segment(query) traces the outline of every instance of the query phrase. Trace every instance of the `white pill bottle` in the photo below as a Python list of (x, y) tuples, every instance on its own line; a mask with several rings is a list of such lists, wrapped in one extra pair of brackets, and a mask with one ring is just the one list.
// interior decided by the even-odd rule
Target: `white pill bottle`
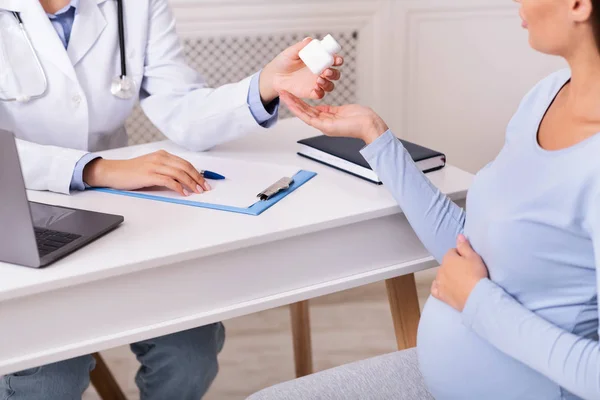
[(322, 40), (314, 39), (305, 47), (299, 52), (299, 57), (311, 71), (314, 75), (321, 75), (325, 69), (332, 67), (335, 62), (334, 55), (340, 52), (342, 48), (338, 42), (330, 35), (328, 35)]

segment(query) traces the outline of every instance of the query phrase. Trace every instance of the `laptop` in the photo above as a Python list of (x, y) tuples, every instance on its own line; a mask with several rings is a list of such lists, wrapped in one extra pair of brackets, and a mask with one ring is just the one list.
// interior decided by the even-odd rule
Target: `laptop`
[(10, 132), (0, 130), (0, 261), (35, 268), (44, 267), (79, 249), (119, 226), (125, 220), (122, 216), (106, 214), (76, 209), (48, 205), (28, 201), (14, 135)]

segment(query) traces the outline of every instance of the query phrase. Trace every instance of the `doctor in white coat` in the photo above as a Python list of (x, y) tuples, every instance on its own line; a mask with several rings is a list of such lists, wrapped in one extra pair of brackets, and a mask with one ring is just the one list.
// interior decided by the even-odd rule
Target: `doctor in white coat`
[[(15, 132), (27, 188), (37, 190), (47, 190), (67, 194), (93, 186), (133, 189), (162, 184), (184, 195), (210, 190), (210, 186), (190, 164), (172, 155), (161, 152), (126, 161), (104, 160), (93, 152), (127, 145), (124, 123), (138, 100), (150, 120), (171, 140), (189, 149), (200, 151), (257, 130), (270, 127), (277, 119), (278, 92), (286, 90), (300, 97), (318, 99), (334, 89), (333, 82), (341, 76), (337, 69), (328, 69), (319, 77), (313, 76), (298, 57), (298, 53), (310, 40), (305, 40), (282, 53), (255, 75), (241, 81), (215, 89), (208, 88), (196, 72), (186, 65), (167, 0), (0, 0), (0, 128)], [(220, 323), (130, 345), (141, 364), (136, 380), (143, 400), (188, 400), (201, 398), (218, 372), (217, 355), (225, 341), (223, 327)], [(89, 372), (94, 366), (93, 357), (86, 355), (81, 357), (0, 377), (0, 399), (23, 400), (78, 400), (89, 384)], [(122, 39), (119, 34), (119, 2), (124, 10)], [(342, 57), (336, 57), (336, 67), (343, 63)], [(123, 52), (126, 72), (121, 66)]]

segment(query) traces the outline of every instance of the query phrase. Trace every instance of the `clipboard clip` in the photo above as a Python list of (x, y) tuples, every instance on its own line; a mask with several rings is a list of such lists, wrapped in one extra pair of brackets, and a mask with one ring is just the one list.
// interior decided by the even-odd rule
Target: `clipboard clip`
[(258, 194), (257, 197), (262, 201), (268, 200), (274, 196), (282, 191), (288, 190), (291, 185), (293, 184), (294, 180), (288, 177), (284, 177), (279, 180), (269, 187)]

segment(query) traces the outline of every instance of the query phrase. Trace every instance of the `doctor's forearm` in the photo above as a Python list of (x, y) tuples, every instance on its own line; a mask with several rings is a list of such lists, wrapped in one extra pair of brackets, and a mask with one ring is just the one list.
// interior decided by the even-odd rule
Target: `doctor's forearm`
[(260, 73), (259, 80), (259, 84), (260, 96), (264, 106), (266, 106), (272, 102), (279, 97), (278, 93), (275, 89), (273, 82), (274, 80), (275, 74), (269, 63)]
[(73, 176), (71, 181), (70, 188), (71, 190), (75, 190), (82, 191), (86, 189), (86, 183), (84, 179), (83, 174), (86, 166), (91, 162), (101, 157), (92, 153), (88, 153), (81, 158), (77, 163), (73, 172)]
[(250, 85), (247, 102), (251, 113), (254, 118), (259, 125), (265, 128), (269, 128), (277, 122), (279, 113), (279, 98), (275, 99), (270, 104), (265, 105), (261, 97), (259, 83), (261, 73), (253, 75)]
[(88, 152), (55, 146), (42, 145), (16, 138), (16, 142), (22, 169), (27, 189), (44, 191), (46, 190), (58, 193), (70, 194), (70, 187), (76, 165)]
[(83, 182), (91, 187), (104, 187), (108, 185), (102, 185), (104, 173), (103, 166), (105, 166), (106, 160), (96, 159), (86, 164), (83, 170), (82, 174)]

